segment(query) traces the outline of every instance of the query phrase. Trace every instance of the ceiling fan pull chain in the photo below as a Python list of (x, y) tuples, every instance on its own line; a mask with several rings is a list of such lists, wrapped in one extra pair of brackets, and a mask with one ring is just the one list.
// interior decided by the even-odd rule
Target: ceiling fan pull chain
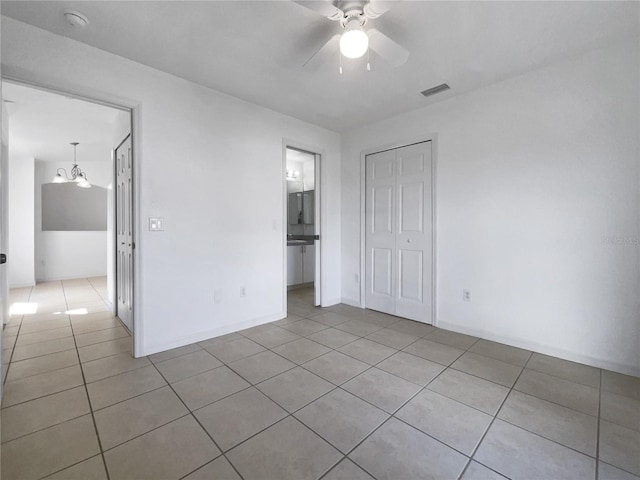
[(367, 62), (366, 67), (367, 71), (371, 71), (370, 58), (370, 51), (368, 48), (367, 53)]
[(339, 51), (339, 72), (341, 76), (343, 74), (342, 61), (342, 55)]

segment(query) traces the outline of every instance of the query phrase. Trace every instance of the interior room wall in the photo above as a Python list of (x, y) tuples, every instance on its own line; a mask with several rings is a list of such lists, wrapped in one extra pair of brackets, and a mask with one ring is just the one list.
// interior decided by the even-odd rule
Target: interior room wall
[[(284, 257), (285, 245), (283, 139), (309, 146), (323, 154), (322, 184), (326, 186), (322, 207), (324, 222), (322, 268), (323, 305), (330, 305), (340, 300), (340, 138), (338, 134), (229, 96), (49, 32), (2, 17), (2, 69), (6, 75), (50, 87), (134, 107), (134, 150), (139, 203), (135, 206), (140, 229), (136, 243), (137, 256), (135, 328), (136, 355), (149, 354), (280, 318), (284, 315), (285, 282)], [(164, 232), (148, 232), (148, 217), (164, 217)], [(246, 297), (240, 297), (240, 286), (246, 287)]]
[[(35, 273), (36, 281), (40, 282), (87, 277), (102, 276), (107, 275), (107, 244), (108, 234), (107, 230), (99, 231), (42, 231), (41, 202), (41, 184), (51, 182), (58, 168), (65, 168), (68, 172), (71, 164), (48, 161), (35, 160), (35, 202), (32, 217), (34, 222), (35, 254)], [(111, 183), (112, 175), (111, 161), (98, 161), (84, 162), (79, 158), (80, 166), (86, 173), (90, 182), (97, 186), (106, 187)]]
[(35, 270), (34, 257), (35, 253), (34, 238), (34, 199), (35, 163), (34, 158), (15, 149), (10, 146), (8, 160), (9, 164), (8, 213), (8, 243), (7, 250), (8, 260), (7, 265), (9, 288), (31, 286), (35, 285)]
[[(342, 292), (345, 302), (360, 304), (360, 283), (354, 280), (360, 273), (360, 154), (362, 150), (436, 133), (437, 177), (437, 322), (439, 326), (627, 373), (640, 375), (639, 264), (639, 104), (640, 70), (637, 39), (580, 56), (530, 73), (344, 134), (342, 144)], [(462, 289), (471, 289), (472, 302), (462, 301)]]

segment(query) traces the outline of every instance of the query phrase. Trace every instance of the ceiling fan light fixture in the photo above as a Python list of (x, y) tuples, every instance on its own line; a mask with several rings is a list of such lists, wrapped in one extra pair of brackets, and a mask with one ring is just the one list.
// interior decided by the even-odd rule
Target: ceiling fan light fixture
[(340, 51), (343, 56), (354, 59), (361, 57), (368, 51), (369, 41), (367, 34), (363, 29), (360, 22), (356, 17), (348, 22), (345, 28), (345, 30), (340, 39)]

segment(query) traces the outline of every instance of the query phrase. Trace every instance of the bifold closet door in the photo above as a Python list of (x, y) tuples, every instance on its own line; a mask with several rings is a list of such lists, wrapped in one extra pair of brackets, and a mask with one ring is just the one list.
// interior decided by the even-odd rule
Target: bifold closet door
[(365, 269), (366, 283), (366, 306), (371, 309), (395, 315), (395, 300), (394, 295), (396, 281), (394, 277), (395, 235), (397, 217), (395, 213), (396, 181), (396, 150), (392, 150), (366, 156), (366, 233), (365, 237), (366, 251), (366, 265)]
[(366, 156), (366, 262), (365, 271), (366, 293), (365, 300), (367, 308), (431, 324), (432, 298), (432, 173), (431, 142), (425, 142)]

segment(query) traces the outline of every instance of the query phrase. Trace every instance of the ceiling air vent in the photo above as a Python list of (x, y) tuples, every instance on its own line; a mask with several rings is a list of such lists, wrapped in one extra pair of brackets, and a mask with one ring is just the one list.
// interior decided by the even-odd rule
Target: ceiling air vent
[(421, 93), (423, 96), (428, 97), (439, 93), (450, 89), (450, 87), (445, 83), (439, 85), (423, 91)]

